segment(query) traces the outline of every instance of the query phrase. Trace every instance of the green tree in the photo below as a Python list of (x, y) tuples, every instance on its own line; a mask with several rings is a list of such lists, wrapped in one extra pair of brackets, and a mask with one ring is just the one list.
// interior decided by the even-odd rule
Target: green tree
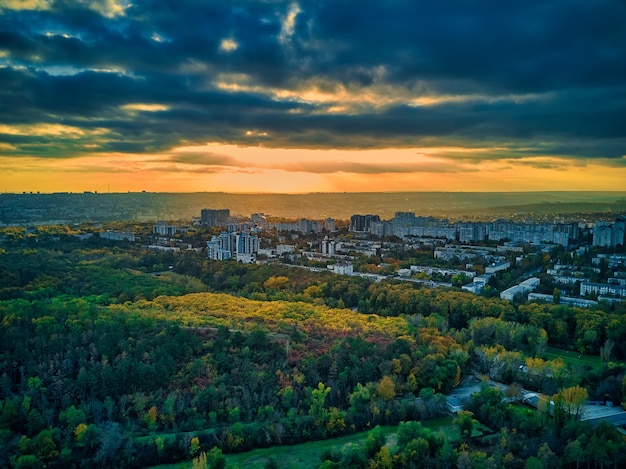
[(364, 443), (364, 450), (367, 457), (371, 458), (380, 451), (381, 447), (385, 445), (386, 439), (382, 432), (381, 427), (377, 425), (375, 428), (368, 432), (366, 439)]
[(72, 429), (76, 428), (80, 424), (84, 424), (86, 421), (86, 415), (82, 410), (78, 409), (73, 405), (72, 405), (65, 410), (60, 412), (59, 417), (61, 421), (66, 423), (69, 428)]
[(226, 460), (220, 448), (214, 446), (206, 455), (206, 461), (208, 469), (224, 469), (226, 466)]
[(196, 457), (200, 451), (200, 442), (198, 437), (196, 436), (197, 437), (192, 437), (190, 443), (189, 453), (192, 458)]
[(369, 463), (368, 468), (373, 469), (391, 469), (393, 466), (393, 461), (389, 450), (386, 446), (382, 446), (380, 451), (375, 454), (373, 458)]
[(327, 397), (331, 390), (331, 388), (326, 386), (321, 382), (319, 382), (317, 388), (311, 391), (311, 401), (309, 409), (309, 414), (315, 419), (316, 425), (321, 425), (323, 424), (326, 411), (325, 406), (325, 401)]
[(227, 449), (231, 450), (235, 450), (240, 448), (244, 444), (243, 425), (241, 422), (235, 422), (230, 428), (226, 430), (225, 435), (225, 444)]
[(344, 446), (342, 450), (342, 455), (339, 468), (340, 467), (343, 469), (361, 469), (367, 467), (367, 459), (365, 454), (362, 448), (358, 445), (353, 443), (349, 443)]
[(40, 469), (44, 467), (44, 463), (40, 460), (34, 455), (22, 455), (16, 458), (15, 462), (12, 466), (16, 469)]
[(543, 463), (539, 458), (533, 456), (533, 457), (528, 458), (524, 466), (524, 469), (545, 469), (546, 465), (545, 467)]
[(457, 413), (457, 424), (460, 430), (462, 438), (470, 438), (474, 427), (473, 412), (462, 410)]
[(30, 445), (33, 453), (42, 461), (46, 464), (59, 456), (59, 451), (56, 443), (54, 439), (53, 431), (50, 429), (43, 430), (33, 438)]
[(579, 439), (577, 439), (569, 442), (565, 448), (564, 455), (565, 461), (571, 464), (575, 464), (576, 469), (579, 469), (580, 464), (585, 461), (585, 451)]

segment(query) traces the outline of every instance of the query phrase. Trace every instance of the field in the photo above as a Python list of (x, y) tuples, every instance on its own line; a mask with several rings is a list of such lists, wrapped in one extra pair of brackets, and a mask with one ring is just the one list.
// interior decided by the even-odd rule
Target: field
[[(320, 457), (324, 452), (333, 448), (339, 449), (348, 444), (361, 444), (369, 433), (365, 431), (346, 436), (331, 439), (308, 442), (295, 445), (276, 446), (268, 448), (262, 448), (242, 453), (225, 455), (227, 463), (227, 469), (263, 469), (271, 457), (275, 459), (281, 469), (289, 469), (312, 468), (317, 467), (321, 462)], [(443, 432), (447, 439), (451, 441), (460, 441), (460, 432), (453, 416), (447, 416), (423, 422), (424, 426), (434, 430)], [(381, 429), (386, 437), (387, 445), (392, 452), (396, 449), (396, 436), (397, 426), (385, 426)], [(191, 468), (191, 461), (174, 464), (156, 466), (151, 469), (186, 469)], [(472, 437), (478, 437), (492, 433), (490, 429), (481, 424), (477, 423), (472, 433)]]
[[(334, 448), (341, 449), (344, 445), (352, 443), (359, 444), (363, 442), (367, 435), (367, 432), (361, 432), (355, 434), (328, 440), (323, 440), (310, 442), (294, 445), (259, 449), (244, 453), (227, 455), (227, 468), (239, 468), (262, 469), (272, 456), (279, 463), (279, 467), (286, 469), (313, 468), (318, 466), (321, 463), (320, 456), (324, 451)], [(382, 428), (389, 445), (390, 441), (395, 441), (395, 432), (397, 427), (393, 426), (387, 426)]]
[(575, 351), (569, 351), (554, 347), (548, 346), (542, 355), (549, 360), (553, 360), (557, 358), (562, 358), (563, 362), (570, 365), (574, 368), (581, 368), (586, 369), (590, 368), (597, 370), (601, 368), (602, 362), (599, 356), (581, 354)]
[[(262, 469), (272, 456), (282, 469), (316, 468), (321, 462), (320, 457), (323, 452), (334, 447), (340, 448), (347, 444), (353, 443), (360, 444), (365, 440), (368, 431), (331, 439), (308, 442), (295, 445), (289, 445), (258, 449), (243, 453), (226, 455), (227, 469), (241, 468), (252, 469)], [(398, 426), (381, 427), (387, 439), (387, 444), (393, 449), (395, 445), (395, 433)], [(185, 462), (176, 464), (156, 466), (152, 469), (178, 469), (191, 467), (191, 462)]]

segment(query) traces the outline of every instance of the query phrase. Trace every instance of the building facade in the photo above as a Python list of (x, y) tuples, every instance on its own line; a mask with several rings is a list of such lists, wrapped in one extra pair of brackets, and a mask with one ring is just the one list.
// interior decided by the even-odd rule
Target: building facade
[(201, 212), (200, 222), (208, 227), (216, 227), (221, 226), (229, 221), (230, 215), (230, 209), (202, 209)]

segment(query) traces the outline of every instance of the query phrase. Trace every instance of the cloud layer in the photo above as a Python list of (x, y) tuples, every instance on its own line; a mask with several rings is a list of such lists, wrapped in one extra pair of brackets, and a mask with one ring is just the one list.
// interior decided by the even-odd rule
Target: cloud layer
[[(200, 171), (219, 172), (226, 168), (269, 168), (317, 173), (473, 172), (472, 163), (522, 161), (541, 169), (593, 163), (622, 169), (626, 164), (626, 3), (615, 0), (567, 0), (506, 2), (492, 0), (398, 1), (251, 1), (229, 2), (142, 0), (4, 0), (0, 12), (0, 157), (61, 159), (101, 154), (159, 155), (172, 171), (189, 164)], [(319, 167), (314, 161), (249, 163), (220, 153), (176, 153), (175, 148), (199, 146), (207, 143), (299, 149), (352, 149), (415, 148), (415, 162), (330, 161)], [(439, 147), (438, 161), (420, 160), (420, 150)]]

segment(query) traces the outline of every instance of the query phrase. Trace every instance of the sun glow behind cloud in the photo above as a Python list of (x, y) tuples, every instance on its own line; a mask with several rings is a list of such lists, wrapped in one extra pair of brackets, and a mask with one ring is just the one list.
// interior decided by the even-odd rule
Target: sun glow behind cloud
[(75, 126), (56, 124), (33, 124), (31, 125), (0, 125), (0, 134), (19, 136), (38, 135), (43, 137), (47, 136), (64, 137), (76, 138), (89, 135), (94, 136), (105, 134), (106, 129), (86, 129)]
[(523, 103), (531, 101), (550, 101), (551, 93), (502, 94), (498, 95), (473, 93), (452, 95), (439, 93), (432, 89), (425, 83), (415, 83), (410, 86), (401, 87), (382, 83), (375, 83), (365, 88), (356, 84), (345, 84), (335, 81), (315, 79), (301, 81), (291, 80), (282, 88), (256, 85), (252, 78), (243, 74), (221, 73), (213, 84), (217, 89), (233, 93), (247, 93), (265, 95), (277, 101), (292, 101), (322, 106), (318, 112), (339, 113), (357, 113), (367, 109), (378, 110), (394, 106), (434, 106), (446, 104), (472, 104)]
[(234, 40), (231, 38), (225, 38), (227, 39), (223, 39), (220, 43), (220, 47), (219, 47), (222, 52), (232, 52), (238, 49), (238, 43)]
[(51, 1), (47, 0), (4, 0), (0, 6), (0, 12), (4, 8), (8, 9), (17, 10), (48, 10), (51, 6)]
[(458, 155), (469, 155), (487, 152), (485, 148), (458, 148), (452, 147), (409, 149), (383, 149), (359, 151), (344, 150), (282, 149), (215, 144), (181, 147), (164, 154), (128, 155), (123, 153), (79, 157), (68, 160), (42, 160), (35, 158), (21, 159), (19, 163), (9, 158), (0, 158), (0, 170), (5, 174), (14, 176), (4, 189), (18, 191), (35, 187), (46, 192), (58, 190), (56, 175), (65, 175), (67, 182), (63, 190), (73, 191), (94, 190), (131, 191), (138, 190), (188, 192), (203, 191), (290, 193), (351, 191), (510, 191), (512, 186), (521, 191), (552, 190), (568, 190), (574, 187), (583, 187), (587, 190), (605, 190), (619, 187), (626, 177), (626, 168), (618, 167), (608, 177), (603, 166), (592, 162), (584, 162), (573, 168), (566, 160), (555, 158), (485, 161), (478, 164), (471, 159), (459, 160)]
[(165, 111), (169, 109), (169, 106), (158, 104), (134, 103), (132, 104), (127, 104), (120, 107), (123, 109), (129, 111), (155, 112), (160, 111)]

